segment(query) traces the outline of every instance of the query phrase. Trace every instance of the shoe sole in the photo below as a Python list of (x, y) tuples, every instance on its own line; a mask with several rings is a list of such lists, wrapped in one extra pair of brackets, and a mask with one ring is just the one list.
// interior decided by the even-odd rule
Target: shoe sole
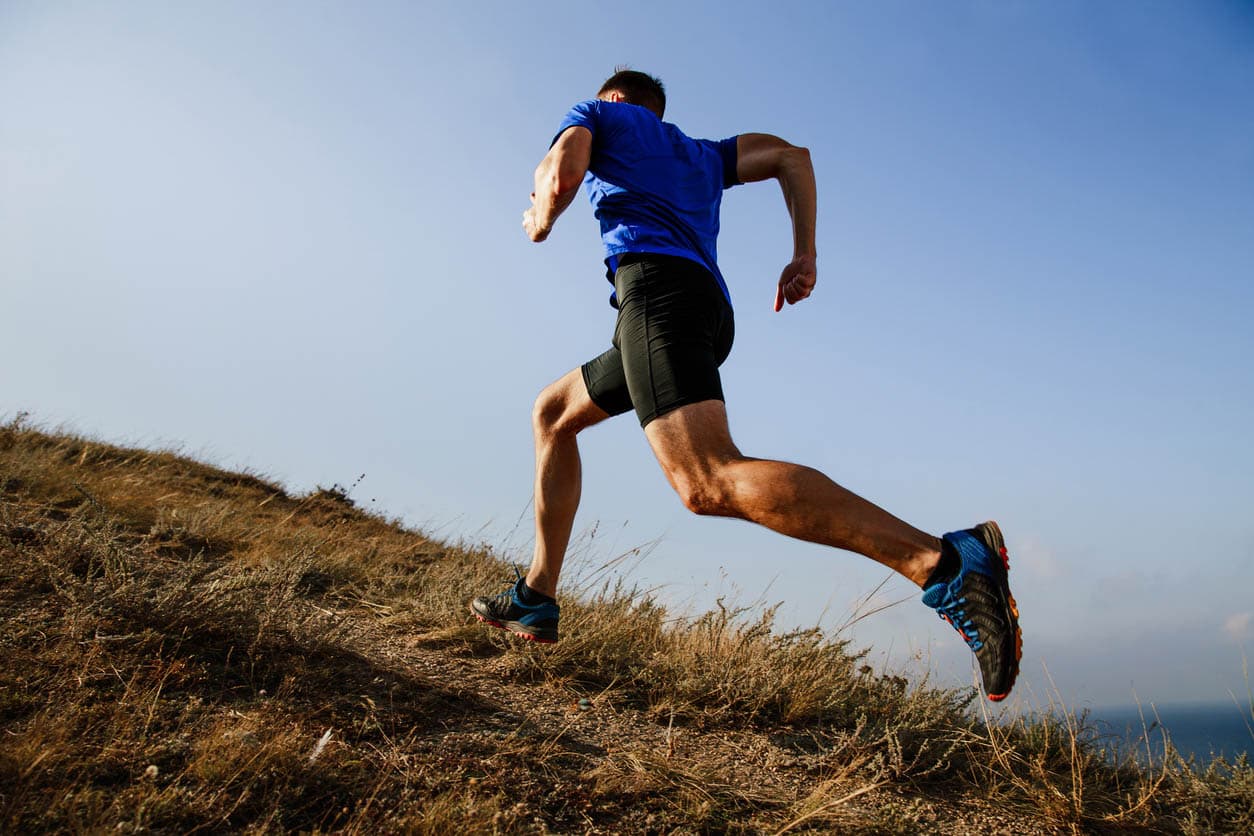
[(471, 612), (480, 622), (509, 632), (522, 639), (542, 644), (556, 644), (557, 638), (543, 637), (527, 631), (527, 626), (517, 622), (502, 622), (485, 617), (471, 607)]
[(1014, 627), (1015, 644), (1014, 651), (1014, 666), (1010, 675), (1010, 684), (1002, 694), (988, 694), (988, 700), (1000, 703), (1010, 693), (1017, 678), (1022, 654), (1022, 636), (1019, 624), (1019, 613), (1015, 599), (1010, 591), (1008, 582), (1009, 562), (1008, 553), (1001, 530), (995, 521), (989, 521), (976, 527), (976, 531), (986, 546), (1002, 560), (998, 580), (999, 584), (1005, 595), (1007, 607), (1005, 614), (1009, 623)]

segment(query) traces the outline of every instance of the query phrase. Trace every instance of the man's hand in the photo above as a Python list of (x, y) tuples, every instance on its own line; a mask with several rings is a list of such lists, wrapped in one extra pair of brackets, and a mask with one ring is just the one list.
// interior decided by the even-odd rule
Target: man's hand
[[(545, 228), (541, 226), (536, 216), (536, 210), (534, 205), (523, 212), (522, 226), (530, 240), (537, 243), (544, 241), (549, 235), (551, 228)], [(535, 197), (534, 192), (532, 196), (533, 202)]]
[(791, 306), (808, 297), (815, 286), (817, 278), (816, 258), (811, 255), (797, 256), (782, 271), (777, 287), (774, 304), (775, 313), (781, 311), (786, 300)]

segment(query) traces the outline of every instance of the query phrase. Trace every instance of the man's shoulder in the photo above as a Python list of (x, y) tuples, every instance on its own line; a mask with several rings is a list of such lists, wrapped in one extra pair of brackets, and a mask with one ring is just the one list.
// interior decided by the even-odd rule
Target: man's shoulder
[(612, 133), (640, 126), (646, 123), (645, 116), (654, 123), (658, 122), (657, 117), (644, 108), (624, 103), (611, 102), (597, 99), (591, 99), (577, 102), (568, 109), (563, 120), (563, 126), (579, 125), (590, 128), (595, 133), (601, 133), (608, 129)]
[(598, 117), (620, 123), (665, 124), (654, 112), (643, 106), (622, 102), (617, 102), (593, 99), (576, 103), (571, 109), (591, 113), (595, 113)]
[(599, 104), (603, 104), (596, 99), (577, 102), (567, 109), (563, 122), (592, 121), (596, 120), (600, 112)]
[(700, 137), (695, 137), (687, 133), (677, 125), (670, 122), (662, 121), (660, 125), (675, 139), (690, 143), (708, 150), (719, 151), (726, 142), (735, 142), (736, 136), (720, 139), (715, 139)]

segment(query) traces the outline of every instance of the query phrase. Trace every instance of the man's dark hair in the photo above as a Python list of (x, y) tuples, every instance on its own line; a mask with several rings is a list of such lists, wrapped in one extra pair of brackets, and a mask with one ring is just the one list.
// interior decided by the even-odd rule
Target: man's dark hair
[(666, 102), (665, 89), (660, 79), (641, 72), (620, 67), (601, 87), (597, 94), (598, 98), (610, 91), (620, 92), (628, 103), (645, 107), (654, 112), (661, 119), (664, 113)]

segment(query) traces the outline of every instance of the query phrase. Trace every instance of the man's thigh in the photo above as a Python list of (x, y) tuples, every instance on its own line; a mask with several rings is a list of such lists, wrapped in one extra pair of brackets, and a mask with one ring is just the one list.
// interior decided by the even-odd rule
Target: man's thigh
[(651, 421), (645, 428), (646, 437), (668, 479), (676, 486), (676, 479), (701, 481), (710, 478), (720, 466), (742, 456), (730, 436), (725, 405), (720, 400), (707, 400), (677, 408)]

